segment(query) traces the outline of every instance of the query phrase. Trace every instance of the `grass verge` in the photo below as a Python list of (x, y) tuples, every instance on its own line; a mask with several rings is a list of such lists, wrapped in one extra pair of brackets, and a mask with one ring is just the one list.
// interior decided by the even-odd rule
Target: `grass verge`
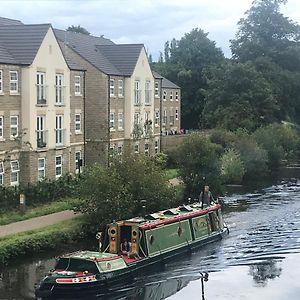
[(25, 212), (15, 211), (4, 212), (0, 213), (0, 225), (6, 225), (12, 223), (29, 219), (46, 215), (66, 210), (72, 209), (77, 200), (68, 198), (69, 199), (66, 199), (46, 204), (31, 208), (28, 208)]
[(63, 249), (68, 245), (76, 243), (84, 238), (85, 234), (83, 227), (86, 223), (86, 217), (82, 216), (71, 220), (66, 221), (37, 230), (7, 236), (0, 239), (0, 265), (5, 265), (12, 260), (22, 256), (25, 256), (44, 251)]
[(165, 171), (165, 175), (167, 179), (168, 180), (178, 177), (178, 169), (166, 169)]

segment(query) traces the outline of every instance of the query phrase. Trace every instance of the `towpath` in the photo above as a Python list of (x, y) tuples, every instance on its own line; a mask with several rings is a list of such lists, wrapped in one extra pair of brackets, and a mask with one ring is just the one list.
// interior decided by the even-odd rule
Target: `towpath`
[(71, 210), (65, 210), (67, 211), (63, 211), (43, 216), (34, 218), (5, 225), (0, 226), (0, 238), (13, 234), (29, 231), (42, 228), (48, 226), (56, 224), (60, 222), (68, 220), (76, 217), (80, 215), (81, 214), (76, 214)]

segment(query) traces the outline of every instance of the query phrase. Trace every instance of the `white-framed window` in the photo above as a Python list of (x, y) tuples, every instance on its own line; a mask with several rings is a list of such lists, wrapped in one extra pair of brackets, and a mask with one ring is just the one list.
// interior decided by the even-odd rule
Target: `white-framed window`
[(75, 114), (75, 133), (81, 133), (81, 114), (79, 113), (77, 114)]
[(159, 144), (158, 140), (155, 140), (155, 145), (154, 150), (155, 148), (155, 154), (157, 154), (159, 149)]
[(18, 122), (19, 124), (18, 116), (10, 116), (10, 137), (13, 138), (18, 137)]
[(119, 112), (118, 115), (118, 128), (119, 130), (123, 130), (124, 126), (124, 116), (123, 112)]
[(18, 71), (11, 71), (9, 72), (10, 78), (10, 93), (18, 93)]
[(166, 101), (167, 92), (165, 91), (163, 91), (163, 100)]
[(81, 76), (79, 75), (75, 75), (77, 76), (74, 76), (75, 93), (75, 96), (79, 96), (82, 95), (81, 86)]
[(155, 115), (154, 122), (156, 123), (154, 123), (157, 128), (159, 125), (159, 119), (160, 115), (159, 117), (160, 112), (159, 111), (155, 111)]
[(62, 176), (62, 168), (63, 166), (62, 155), (58, 155), (60, 156), (56, 156), (55, 159), (55, 174), (56, 178), (58, 178)]
[(110, 112), (110, 130), (115, 130), (115, 113), (114, 112)]
[(175, 119), (178, 120), (179, 118), (179, 111), (177, 107), (175, 110)]
[(140, 82), (139, 80), (135, 80), (134, 85), (134, 105), (141, 105), (141, 95)]
[(170, 91), (170, 95), (169, 98), (170, 96), (170, 101), (173, 101), (173, 91)]
[(4, 163), (0, 161), (0, 185), (3, 185), (4, 183)]
[(145, 85), (145, 105), (151, 105), (151, 89), (150, 91), (151, 86), (151, 82), (148, 80), (146, 80)]
[(55, 77), (55, 84), (56, 96), (56, 100), (55, 104), (58, 105), (64, 105), (64, 75), (62, 74), (56, 74)]
[(19, 185), (19, 173), (20, 171), (19, 166), (19, 162), (18, 160), (15, 160), (11, 161), (11, 181), (10, 179), (11, 186), (14, 186)]
[(37, 96), (37, 104), (46, 104), (47, 100), (46, 99), (46, 87), (45, 83), (46, 75), (44, 72), (37, 72), (36, 77)]
[(178, 101), (179, 99), (179, 92), (177, 90), (175, 93), (175, 100)]
[(3, 72), (4, 71), (0, 70), (0, 93), (3, 93)]
[(118, 80), (118, 95), (119, 97), (123, 97), (124, 95), (124, 81), (122, 80)]
[(0, 116), (0, 140), (4, 138), (4, 116)]
[(64, 143), (64, 138), (63, 119), (63, 115), (56, 115), (56, 130), (55, 128), (56, 134), (56, 145), (63, 145)]
[(169, 119), (170, 125), (174, 125), (174, 113), (173, 108), (170, 108), (169, 115)]
[(140, 113), (139, 112), (135, 112), (134, 115), (134, 124), (140, 124)]
[(81, 156), (81, 151), (76, 151), (75, 154), (75, 172), (76, 174), (80, 173), (81, 163), (82, 165)]
[(38, 158), (38, 180), (43, 180), (45, 177), (45, 158)]
[(134, 146), (134, 153), (139, 153), (139, 143), (136, 143)]
[(46, 116), (44, 115), (39, 115), (36, 120), (37, 120), (36, 126), (37, 140), (37, 148), (45, 148), (47, 145), (46, 132), (45, 128), (46, 120)]
[(110, 96), (115, 96), (115, 83), (114, 79), (110, 79)]
[(158, 98), (159, 98), (159, 85), (158, 81), (155, 81), (155, 97)]
[(147, 143), (145, 143), (144, 147), (144, 151), (145, 155), (147, 155), (148, 157), (149, 153), (149, 144)]
[(165, 125), (167, 122), (167, 110), (164, 110), (163, 113), (163, 122), (161, 122)]

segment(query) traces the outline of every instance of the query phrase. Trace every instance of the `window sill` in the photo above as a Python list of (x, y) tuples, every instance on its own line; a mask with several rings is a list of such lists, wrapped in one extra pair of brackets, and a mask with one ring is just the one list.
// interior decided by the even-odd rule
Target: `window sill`
[(80, 93), (76, 94), (77, 93), (73, 94), (77, 97), (83, 96), (82, 93), (78, 94)]
[(118, 95), (119, 100), (120, 99), (124, 99), (124, 95)]
[(116, 98), (116, 95), (110, 95), (110, 98)]
[(47, 103), (43, 104), (44, 103), (38, 103), (34, 106), (39, 107), (46, 107), (49, 105)]
[(110, 132), (115, 132), (116, 130), (114, 128), (110, 128)]
[(155, 124), (155, 127), (158, 128), (159, 126), (159, 124)]
[(10, 91), (10, 95), (12, 96), (16, 96), (21, 95), (19, 94), (21, 93), (17, 92)]
[(82, 135), (84, 133), (81, 131), (75, 131), (75, 135)]
[(55, 106), (58, 107), (64, 107), (67, 105), (64, 103), (55, 103)]
[(49, 148), (47, 147), (43, 148), (38, 148), (37, 147), (36, 152), (45, 152), (49, 150)]
[(124, 130), (124, 128), (118, 128), (118, 131), (123, 132)]
[(0, 96), (4, 96), (5, 94), (6, 93), (0, 92)]
[(18, 136), (11, 136), (10, 139), (11, 141), (15, 141), (17, 137), (18, 139)]

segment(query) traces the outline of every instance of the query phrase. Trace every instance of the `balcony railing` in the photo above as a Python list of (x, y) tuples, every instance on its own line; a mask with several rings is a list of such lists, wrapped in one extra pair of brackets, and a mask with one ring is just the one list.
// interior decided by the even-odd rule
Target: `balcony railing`
[(152, 100), (151, 102), (152, 91), (150, 90), (145, 90), (145, 105), (151, 105), (151, 104)]
[(42, 149), (47, 148), (48, 136), (48, 132), (45, 130), (36, 130), (36, 137), (37, 145), (37, 149)]
[(47, 86), (45, 85), (40, 84), (36, 84), (37, 92), (37, 105), (46, 105), (47, 103)]
[(65, 103), (65, 86), (57, 85), (55, 86), (56, 96), (55, 104), (58, 105), (64, 105)]
[(60, 147), (65, 146), (65, 142), (66, 130), (64, 129), (55, 129), (55, 134), (56, 138), (55, 143), (57, 147)]
[(141, 105), (141, 90), (134, 90), (134, 105), (138, 106)]

